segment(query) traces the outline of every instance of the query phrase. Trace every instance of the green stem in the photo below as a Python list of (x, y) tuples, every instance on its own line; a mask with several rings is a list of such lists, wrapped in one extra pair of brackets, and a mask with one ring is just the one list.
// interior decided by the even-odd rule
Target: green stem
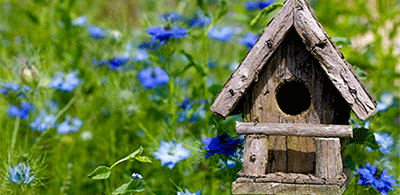
[(174, 130), (176, 119), (176, 114), (175, 97), (174, 99), (175, 91), (175, 78), (171, 78), (170, 82), (169, 83), (169, 94), (170, 92), (169, 101), (170, 106), (171, 120), (169, 130), (169, 135), (172, 140), (174, 137), (173, 132), (174, 134)]
[(154, 143), (158, 144), (158, 142), (153, 136), (141, 122), (136, 117), (135, 119), (137, 124), (145, 133)]
[(122, 159), (121, 159), (113, 164), (107, 171), (108, 174), (116, 165), (117, 165), (125, 161), (129, 160), (129, 158), (127, 157)]
[(20, 117), (17, 117), (16, 119), (14, 128), (12, 138), (11, 146), (11, 150), (12, 152), (15, 146), (16, 141), (19, 128), (20, 121)]
[[(67, 104), (67, 105), (63, 106), (65, 107), (59, 111), (55, 117), (55, 121), (57, 121), (59, 117), (67, 111), (72, 104), (76, 101), (77, 97), (77, 95), (73, 97)], [(38, 143), (40, 143), (41, 139), (46, 135), (49, 130), (49, 125), (46, 130), (43, 131), (36, 141), (32, 148), (32, 151), (36, 151)]]

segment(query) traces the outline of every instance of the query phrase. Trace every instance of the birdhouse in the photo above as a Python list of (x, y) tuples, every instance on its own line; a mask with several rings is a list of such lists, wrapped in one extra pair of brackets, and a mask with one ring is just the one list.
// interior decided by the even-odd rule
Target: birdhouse
[(352, 137), (352, 127), (348, 124), (351, 109), (360, 120), (364, 120), (375, 112), (376, 103), (361, 80), (317, 20), (314, 12), (305, 0), (287, 0), (281, 9), (264, 30), (257, 42), (228, 80), (217, 96), (210, 110), (222, 118), (242, 112), (243, 122), (237, 122), (236, 127), (237, 134), (245, 135), (245, 143), (243, 152), (242, 169), (239, 173), (240, 177), (233, 183), (232, 190), (234, 194), (341, 194), (345, 189), (348, 183), (349, 170), (343, 168), (343, 151), (346, 138)]

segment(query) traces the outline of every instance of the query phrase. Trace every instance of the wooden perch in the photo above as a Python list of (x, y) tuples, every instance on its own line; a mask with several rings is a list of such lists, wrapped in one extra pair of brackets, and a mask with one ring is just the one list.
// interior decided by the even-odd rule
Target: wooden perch
[(348, 125), (336, 125), (314, 124), (303, 124), (295, 123), (297, 124), (291, 123), (287, 124), (283, 123), (252, 123), (236, 122), (236, 134), (263, 134), (268, 135), (291, 136), (314, 137), (323, 137), (327, 138), (331, 137), (336, 138), (352, 138), (353, 135), (352, 126)]

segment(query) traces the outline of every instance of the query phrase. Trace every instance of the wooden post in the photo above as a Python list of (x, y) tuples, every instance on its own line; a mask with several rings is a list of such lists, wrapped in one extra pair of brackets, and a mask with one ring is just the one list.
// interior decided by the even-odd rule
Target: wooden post
[(343, 168), (341, 155), (340, 148), (340, 139), (338, 138), (315, 138), (316, 140), (316, 163), (315, 168), (316, 172), (316, 176), (322, 178), (336, 178), (337, 175), (341, 173)]
[(243, 164), (242, 171), (244, 176), (258, 176), (265, 175), (266, 171), (268, 150), (268, 139), (266, 135), (256, 134), (251, 134), (246, 136), (245, 140), (245, 144), (243, 152)]

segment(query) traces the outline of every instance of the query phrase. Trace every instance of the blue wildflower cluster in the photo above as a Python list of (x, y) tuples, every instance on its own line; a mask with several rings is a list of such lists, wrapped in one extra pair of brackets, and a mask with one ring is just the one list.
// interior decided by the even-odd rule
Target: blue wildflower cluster
[(209, 31), (208, 36), (213, 39), (223, 42), (228, 42), (234, 34), (234, 30), (232, 28), (226, 27), (221, 28), (217, 27), (214, 27)]
[(188, 34), (187, 29), (180, 27), (177, 26), (173, 27), (166, 27), (164, 28), (156, 26), (148, 29), (147, 28), (147, 33), (153, 36), (153, 38), (152, 36), (153, 41), (157, 41), (157, 40), (162, 44), (168, 41), (169, 39), (174, 38), (175, 38), (179, 39), (189, 35)]
[(104, 39), (104, 37), (108, 34), (108, 30), (103, 30), (101, 27), (97, 26), (90, 25), (88, 28), (89, 35), (94, 39)]
[(56, 76), (57, 77), (54, 77), (49, 85), (51, 88), (58, 89), (63, 92), (71, 92), (78, 86), (81, 81), (77, 76), (78, 72), (79, 71), (74, 71), (64, 76), (65, 73), (61, 72), (58, 72)]
[(271, 5), (276, 1), (272, 0), (269, 0), (267, 1), (250, 1), (245, 3), (245, 6), (248, 11), (261, 10)]
[(30, 171), (31, 167), (26, 165), (25, 163), (20, 163), (13, 167), (14, 168), (9, 167), (9, 175), (10, 173), (9, 179), (14, 183), (18, 185), (20, 184), (24, 184), (26, 185), (28, 184), (34, 179), (35, 175), (30, 176)]
[(154, 69), (151, 67), (147, 67), (149, 68), (144, 69), (139, 72), (138, 77), (139, 80), (146, 89), (150, 89), (154, 88), (158, 86), (163, 86), (167, 84), (169, 80), (169, 76), (168, 75), (163, 69), (159, 67), (155, 67)]
[(202, 14), (200, 14), (194, 17), (189, 20), (189, 25), (194, 28), (197, 27), (199, 27), (204, 28), (205, 26), (210, 24), (210, 19)]
[(72, 119), (70, 115), (66, 115), (65, 120), (61, 123), (59, 124), (57, 128), (57, 132), (60, 134), (67, 134), (71, 132), (77, 132), (83, 124), (82, 120), (79, 119), (74, 117)]
[(203, 149), (207, 150), (207, 153), (206, 158), (207, 158), (214, 155), (215, 154), (224, 154), (228, 156), (232, 156), (240, 145), (244, 142), (243, 141), (239, 139), (231, 138), (228, 134), (225, 134), (221, 135), (217, 135), (217, 137), (205, 138), (202, 139), (202, 142), (206, 145), (200, 148)]
[(56, 125), (56, 119), (54, 114), (47, 114), (46, 110), (42, 109), (40, 111), (40, 115), (36, 117), (34, 121), (29, 124), (29, 125), (34, 131), (38, 131), (42, 132), (48, 129), (51, 129), (55, 127)]
[(143, 176), (141, 174), (137, 173), (132, 173), (132, 177), (137, 180), (139, 180), (143, 179)]
[(256, 35), (251, 33), (247, 33), (246, 36), (247, 37), (242, 38), (239, 40), (241, 44), (245, 45), (246, 46), (250, 49), (252, 49), (252, 48), (255, 44), (259, 37), (259, 36)]
[(30, 103), (28, 102), (20, 102), (22, 103), (18, 106), (10, 104), (6, 111), (9, 116), (13, 118), (17, 118), (18, 117), (25, 120), (28, 119), (30, 111), (31, 111), (31, 107), (32, 107)]
[(373, 166), (368, 163), (367, 162), (365, 167), (364, 169), (361, 165), (360, 167), (356, 172), (360, 175), (360, 179), (358, 180), (358, 184), (361, 185), (369, 185), (376, 189), (383, 195), (387, 195), (389, 191), (395, 189), (392, 187), (396, 187), (400, 185), (396, 183), (397, 181), (393, 179), (393, 176), (387, 174), (387, 170), (385, 168), (382, 172), (378, 171), (376, 166)]
[(187, 120), (192, 123), (203, 120), (204, 119), (206, 114), (205, 109), (205, 100), (199, 100), (191, 101), (189, 97), (186, 97), (182, 102), (180, 107), (181, 111), (178, 115), (179, 115), (178, 121), (181, 122), (183, 122)]
[(176, 143), (176, 141), (169, 142), (161, 141), (161, 145), (159, 149), (154, 154), (155, 158), (161, 160), (161, 164), (162, 166), (166, 165), (169, 169), (171, 169), (175, 166), (178, 161), (184, 160), (190, 156), (190, 150), (184, 148), (182, 143)]
[(4, 95), (9, 95), (13, 94), (21, 98), (25, 98), (27, 93), (28, 93), (31, 88), (27, 85), (25, 85), (21, 87), (20, 86), (18, 83), (1, 83), (0, 86), (1, 86), (0, 93)]

